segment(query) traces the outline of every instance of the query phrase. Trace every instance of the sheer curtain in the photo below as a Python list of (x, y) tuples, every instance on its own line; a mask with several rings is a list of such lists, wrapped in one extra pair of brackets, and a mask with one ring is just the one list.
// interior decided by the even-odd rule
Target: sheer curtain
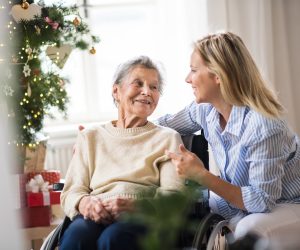
[(300, 61), (299, 55), (300, 33), (299, 25), (300, 23), (300, 1), (295, 0), (207, 0), (207, 13), (208, 31), (213, 32), (219, 30), (228, 30), (236, 33), (241, 36), (250, 50), (267, 83), (279, 94), (279, 97), (286, 109), (286, 118), (293, 129), (300, 135), (300, 117), (297, 109), (300, 105), (300, 86), (297, 74), (299, 69)]

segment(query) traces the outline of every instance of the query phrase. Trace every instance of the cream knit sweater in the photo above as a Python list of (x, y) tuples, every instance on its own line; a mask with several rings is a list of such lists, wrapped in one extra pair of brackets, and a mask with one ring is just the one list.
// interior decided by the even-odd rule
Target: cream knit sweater
[(158, 126), (148, 122), (145, 126), (125, 129), (114, 127), (111, 122), (89, 130), (87, 129), (79, 133), (76, 145), (76, 149), (66, 174), (65, 185), (61, 195), (61, 203), (66, 215), (72, 219), (78, 212), (77, 208), (81, 198), (88, 195), (96, 196), (102, 199), (113, 199), (119, 197), (136, 199), (146, 197), (153, 197), (158, 193), (180, 190), (183, 186), (183, 180), (179, 179), (176, 173), (175, 167), (163, 152), (167, 149), (173, 152), (177, 152), (179, 144), (182, 143), (180, 135), (176, 132), (168, 128)]

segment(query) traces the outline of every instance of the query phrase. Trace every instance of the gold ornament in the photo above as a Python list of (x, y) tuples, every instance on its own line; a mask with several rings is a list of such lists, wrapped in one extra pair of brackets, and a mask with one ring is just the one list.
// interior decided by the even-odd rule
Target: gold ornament
[(36, 25), (34, 25), (35, 31), (36, 29), (36, 34), (39, 35), (41, 34), (41, 29)]
[(27, 93), (28, 97), (31, 97), (32, 92), (31, 89), (29, 82), (27, 88)]
[(28, 9), (29, 7), (29, 3), (25, 0), (23, 0), (22, 4), (21, 5), (22, 8), (24, 9)]
[(73, 21), (74, 26), (78, 26), (80, 24), (80, 20), (76, 17), (75, 18)]
[(96, 49), (93, 47), (88, 51), (92, 54), (95, 54), (96, 53)]

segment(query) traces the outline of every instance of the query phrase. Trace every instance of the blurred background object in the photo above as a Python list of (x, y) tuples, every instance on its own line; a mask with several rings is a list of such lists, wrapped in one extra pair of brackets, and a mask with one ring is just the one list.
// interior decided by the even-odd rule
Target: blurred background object
[[(0, 218), (1, 223), (0, 230), (0, 249), (23, 249), (23, 241), (19, 228), (19, 220), (14, 209), (14, 204), (13, 199), (17, 194), (18, 190), (12, 183), (12, 174), (11, 172), (15, 163), (14, 158), (14, 154), (8, 146), (8, 142), (9, 134), (14, 132), (14, 125), (9, 123), (7, 115), (7, 107), (3, 95), (11, 93), (9, 91), (5, 92), (1, 84), (0, 98), (0, 160), (1, 164), (0, 169), (0, 174), (1, 178), (0, 185), (0, 195), (1, 199)], [(8, 68), (8, 64), (6, 60), (9, 52), (8, 42), (7, 44), (9, 34), (3, 30), (7, 28), (4, 26), (8, 21), (8, 12), (6, 4), (7, 1), (1, 1), (0, 4), (0, 66), (0, 82), (2, 83), (5, 72)]]

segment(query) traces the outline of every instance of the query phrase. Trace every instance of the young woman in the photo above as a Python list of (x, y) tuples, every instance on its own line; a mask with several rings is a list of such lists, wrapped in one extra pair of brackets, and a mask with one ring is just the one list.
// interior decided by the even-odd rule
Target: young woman
[(274, 95), (268, 88), (264, 82), (259, 71), (246, 47), (240, 37), (230, 32), (208, 35), (195, 43), (190, 65), (191, 70), (186, 79), (194, 91), (195, 101), (177, 114), (164, 116), (159, 119), (159, 124), (172, 128), (183, 134), (191, 134), (201, 129), (210, 145), (217, 165), (220, 171), (220, 178), (207, 171), (200, 159), (180, 145), (180, 153), (166, 152), (175, 165), (179, 176), (195, 180), (212, 191), (210, 203), (211, 209), (227, 218), (240, 217), (245, 217), (238, 222), (236, 229), (236, 236), (240, 236), (250, 230), (267, 236), (274, 237), (278, 240), (294, 233), (294, 244), (300, 247), (300, 240), (297, 235), (300, 230), (300, 138), (290, 130), (286, 123), (281, 118), (283, 108)]

